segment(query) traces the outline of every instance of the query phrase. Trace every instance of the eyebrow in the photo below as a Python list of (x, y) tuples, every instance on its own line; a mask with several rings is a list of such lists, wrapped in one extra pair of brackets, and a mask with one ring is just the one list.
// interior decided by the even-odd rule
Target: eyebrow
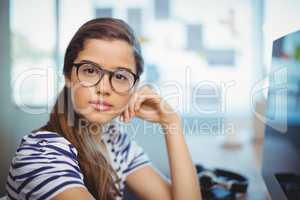
[[(131, 69), (127, 67), (118, 66), (116, 67), (111, 67), (114, 69), (122, 69), (132, 72), (134, 74), (135, 74)], [(89, 60), (82, 60), (79, 62), (85, 62), (90, 63), (101, 66), (101, 67), (104, 65), (99, 64)]]

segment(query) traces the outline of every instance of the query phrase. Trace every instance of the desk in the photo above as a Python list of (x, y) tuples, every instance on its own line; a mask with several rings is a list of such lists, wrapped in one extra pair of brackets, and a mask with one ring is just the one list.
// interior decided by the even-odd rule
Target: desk
[(233, 149), (226, 148), (222, 145), (222, 141), (216, 136), (186, 136), (186, 141), (187, 143), (194, 162), (202, 164), (208, 168), (221, 168), (234, 171), (245, 175), (249, 180), (248, 194), (240, 199), (259, 200), (263, 200), (270, 199), (267, 189), (260, 172), (260, 162), (261, 148), (262, 144), (253, 144), (249, 141), (244, 143), (240, 148), (231, 148)]

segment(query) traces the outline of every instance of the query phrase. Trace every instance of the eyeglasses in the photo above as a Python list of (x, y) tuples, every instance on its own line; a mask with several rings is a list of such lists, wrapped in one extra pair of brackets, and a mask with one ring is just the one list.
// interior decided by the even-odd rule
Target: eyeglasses
[(111, 71), (103, 69), (100, 65), (92, 62), (85, 61), (83, 62), (77, 63), (73, 63), (73, 64), (77, 69), (76, 73), (77, 77), (81, 84), (85, 87), (89, 87), (96, 86), (101, 80), (106, 72), (109, 76), (109, 81), (112, 88), (115, 92), (120, 93), (126, 93), (128, 92), (132, 89), (139, 77), (128, 69), (124, 68), (119, 68), (119, 69), (115, 71)]

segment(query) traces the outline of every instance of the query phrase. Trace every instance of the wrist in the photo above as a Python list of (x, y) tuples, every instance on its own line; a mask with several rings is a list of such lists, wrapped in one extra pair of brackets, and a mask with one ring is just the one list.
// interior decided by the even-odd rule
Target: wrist
[(165, 102), (161, 108), (160, 113), (160, 119), (159, 123), (163, 126), (169, 126), (173, 124), (180, 124), (181, 122), (180, 116), (174, 111), (170, 105)]
[(160, 120), (160, 124), (162, 125), (166, 125), (167, 126), (171, 124), (177, 123), (181, 123), (181, 121), (180, 117), (177, 113), (173, 112), (170, 113), (166, 114), (165, 114), (163, 118)]
[(171, 117), (171, 115), (167, 118), (166, 119), (161, 121), (160, 124), (162, 128), (164, 131), (165, 132), (173, 132), (180, 129), (181, 127), (181, 121), (180, 117), (176, 114), (172, 115)]

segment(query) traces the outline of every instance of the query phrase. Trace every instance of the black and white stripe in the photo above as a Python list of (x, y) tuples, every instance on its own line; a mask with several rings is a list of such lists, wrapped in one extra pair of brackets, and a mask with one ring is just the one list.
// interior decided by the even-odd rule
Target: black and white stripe
[[(54, 132), (41, 131), (34, 133), (30, 133), (24, 136), (12, 160), (6, 184), (6, 190), (8, 199), (29, 200), (38, 200), (36, 199), (46, 200), (50, 199), (59, 193), (70, 187), (85, 187), (83, 179), (84, 178), (79, 166), (77, 158), (78, 152), (74, 146), (67, 140), (59, 134)], [(113, 124), (107, 127), (102, 136), (104, 143), (109, 151), (109, 155), (112, 166), (121, 180), (120, 189), (122, 194), (125, 187), (125, 181), (127, 176), (139, 168), (146, 165), (151, 164), (149, 157), (145, 154), (143, 150), (135, 141), (131, 139), (127, 133), (121, 133), (117, 126)]]

